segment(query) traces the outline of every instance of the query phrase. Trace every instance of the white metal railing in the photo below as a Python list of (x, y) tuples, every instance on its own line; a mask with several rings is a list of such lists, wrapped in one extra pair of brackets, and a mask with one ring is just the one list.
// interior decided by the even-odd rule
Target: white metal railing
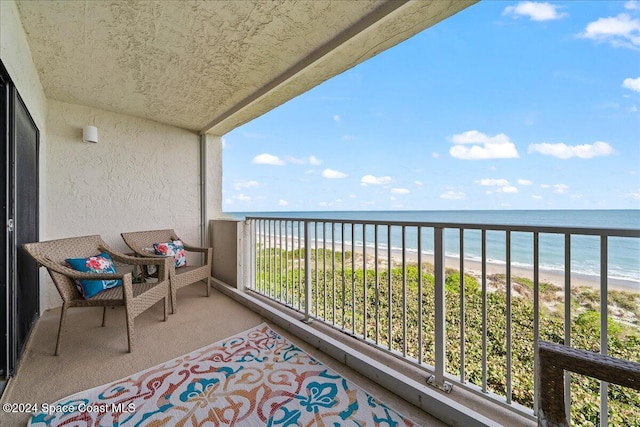
[[(640, 248), (640, 229), (579, 228), (422, 222), (392, 222), (305, 218), (249, 217), (253, 272), (249, 289), (305, 314), (305, 321), (322, 321), (369, 344), (423, 368), (430, 373), (427, 382), (449, 392), (454, 383), (532, 419), (538, 410), (537, 362), (534, 358), (541, 332), (540, 282), (541, 256), (564, 245), (564, 311), (564, 344), (571, 345), (572, 245), (583, 246), (588, 239), (597, 239), (600, 291), (600, 352), (607, 355), (608, 345), (609, 244), (631, 241)], [(523, 404), (515, 398), (514, 377), (514, 368), (513, 303), (520, 304), (513, 294), (514, 245), (518, 245), (521, 255), (523, 247), (529, 246), (533, 288), (532, 328), (530, 346), (532, 365), (523, 368), (531, 370), (533, 379), (533, 401)], [(501, 246), (505, 283), (505, 318), (498, 321), (488, 313), (493, 309), (487, 267)], [(471, 300), (472, 289), (465, 278), (470, 247), (480, 242), (478, 262), (481, 266), (479, 300)], [(468, 344), (478, 334), (467, 320), (471, 309), (481, 312), (480, 334), (481, 348), (479, 377), (470, 374), (470, 358), (478, 357), (466, 353), (477, 346)], [(489, 363), (490, 347), (496, 344), (504, 345), (503, 388), (491, 384)], [(456, 268), (460, 273), (457, 288), (447, 291), (446, 257), (457, 257)], [(600, 425), (607, 425), (607, 383), (600, 382)], [(569, 420), (571, 376), (567, 374), (565, 379), (566, 411)], [(456, 313), (447, 313), (447, 303), (457, 303)], [(447, 337), (457, 333), (457, 344), (453, 346)], [(408, 309), (416, 319), (416, 325), (409, 324)], [(432, 258), (432, 272), (425, 262), (426, 257)], [(450, 366), (447, 356), (456, 361), (458, 366)], [(502, 333), (504, 326), (504, 340), (494, 337)], [(425, 300), (425, 295), (432, 295), (432, 300)]]

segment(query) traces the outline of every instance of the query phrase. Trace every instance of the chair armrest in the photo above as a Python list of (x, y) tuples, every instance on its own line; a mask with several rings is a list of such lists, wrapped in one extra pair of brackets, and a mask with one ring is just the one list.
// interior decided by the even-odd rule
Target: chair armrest
[(78, 271), (66, 266), (58, 264), (48, 259), (43, 259), (38, 261), (48, 269), (73, 279), (103, 280), (123, 280), (126, 275), (130, 275), (130, 273), (90, 273)]
[(111, 256), (113, 260), (122, 263), (133, 265), (161, 265), (165, 263), (168, 257), (163, 255), (158, 255), (147, 253), (143, 255), (136, 252), (137, 256), (133, 256), (118, 252), (106, 247), (102, 247), (101, 249), (107, 252)]
[(539, 377), (539, 383), (545, 385), (539, 389), (539, 425), (568, 426), (564, 411), (565, 402), (564, 389), (564, 372), (568, 371), (622, 386), (640, 390), (640, 363), (619, 359), (605, 355), (545, 341), (539, 341), (538, 345)]
[(188, 244), (183, 241), (183, 244), (186, 251), (194, 252), (198, 252), (205, 253), (212, 248), (193, 246)]

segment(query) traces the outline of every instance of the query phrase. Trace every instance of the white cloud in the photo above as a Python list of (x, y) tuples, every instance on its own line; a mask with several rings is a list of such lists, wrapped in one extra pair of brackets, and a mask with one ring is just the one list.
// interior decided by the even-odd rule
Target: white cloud
[(514, 186), (505, 186), (497, 190), (498, 192), (507, 193), (516, 193), (518, 192), (518, 188)]
[(552, 5), (548, 3), (533, 2), (529, 1), (523, 1), (525, 2), (520, 2), (515, 6), (509, 6), (504, 9), (503, 15), (511, 16), (515, 18), (522, 16), (527, 16), (533, 21), (544, 21), (561, 19), (567, 16), (567, 13), (559, 13), (556, 5)]
[(625, 3), (625, 9), (630, 10), (640, 10), (640, 2), (639, 2), (636, 0), (630, 0)]
[(258, 188), (260, 185), (257, 181), (253, 180), (241, 180), (235, 182), (233, 188), (236, 190), (247, 189), (251, 189)]
[(337, 115), (333, 115), (333, 120), (338, 123), (340, 122), (341, 118), (340, 116), (336, 114)]
[(456, 200), (460, 200), (465, 198), (465, 194), (464, 192), (449, 190), (439, 196), (443, 199)]
[(222, 149), (228, 148), (227, 147), (227, 141), (226, 139), (222, 137), (221, 140), (221, 145)]
[(321, 160), (316, 157), (312, 155), (306, 158), (296, 158), (291, 156), (287, 156), (286, 158), (286, 162), (294, 164), (303, 165), (308, 164), (313, 165), (317, 165), (321, 164)]
[(530, 180), (524, 179), (518, 179), (517, 182), (520, 185), (531, 185), (534, 183)]
[(267, 153), (263, 153), (254, 157), (252, 161), (253, 164), (277, 165), (283, 165), (286, 163), (278, 157)]
[(532, 195), (531, 197), (534, 199), (538, 200), (542, 200), (544, 198), (540, 195)]
[(432, 157), (435, 158), (439, 158), (440, 156), (440, 154), (436, 152), (432, 152)]
[(565, 184), (554, 184), (552, 187), (554, 188), (554, 192), (556, 193), (563, 194), (567, 192), (569, 188), (569, 186)]
[(640, 200), (640, 189), (637, 190), (639, 191), (632, 192), (627, 194), (626, 197), (636, 200)]
[(622, 87), (628, 89), (638, 92), (640, 92), (640, 77), (634, 79), (632, 78), (626, 78), (623, 82)]
[(361, 178), (361, 184), (362, 186), (373, 185), (382, 185), (387, 184), (391, 182), (391, 178), (390, 176), (386, 176), (376, 177), (372, 175), (366, 175)]
[(497, 179), (485, 178), (487, 179), (482, 179), (478, 181), (474, 182), (483, 186), (508, 186), (509, 182), (505, 179)]
[(240, 201), (250, 201), (251, 199), (251, 197), (247, 196), (246, 195), (241, 193), (237, 196), (234, 198)]
[(417, 180), (413, 182), (415, 183), (414, 184), (417, 186), (421, 187), (425, 184), (422, 182)]
[(327, 168), (322, 173), (322, 177), (329, 179), (337, 179), (346, 178), (347, 176), (348, 175), (342, 172)]
[(565, 184), (555, 184), (551, 185), (547, 184), (541, 184), (540, 187), (544, 189), (548, 189), (553, 188), (553, 191), (556, 193), (562, 194), (567, 192), (569, 188), (569, 186)]
[[(514, 143), (510, 141), (508, 136), (504, 134), (499, 134), (491, 137), (476, 130), (472, 130), (459, 134), (453, 135), (451, 139), (453, 143), (458, 144), (450, 148), (449, 152), (452, 157), (468, 160), (508, 158), (518, 158), (519, 156)], [(471, 144), (470, 148), (467, 144)]]
[(282, 199), (280, 199), (278, 203), (279, 206), (286, 206), (290, 203), (286, 200)]
[(613, 149), (607, 142), (597, 141), (592, 144), (585, 144), (573, 146), (569, 146), (563, 143), (549, 143), (531, 144), (528, 149), (529, 153), (536, 152), (545, 155), (556, 157), (562, 159), (566, 159), (574, 157), (585, 159), (601, 156), (607, 156), (613, 153)]
[(597, 20), (588, 24), (583, 33), (578, 34), (579, 37), (591, 39), (600, 42), (607, 42), (614, 47), (625, 47), (640, 50), (640, 20), (631, 17), (630, 15), (622, 13), (615, 17), (600, 18)]
[(410, 194), (410, 190), (405, 188), (392, 188), (391, 191), (394, 194)]
[(351, 141), (355, 139), (356, 137), (354, 135), (346, 134), (342, 136), (342, 140), (346, 142), (347, 141)]

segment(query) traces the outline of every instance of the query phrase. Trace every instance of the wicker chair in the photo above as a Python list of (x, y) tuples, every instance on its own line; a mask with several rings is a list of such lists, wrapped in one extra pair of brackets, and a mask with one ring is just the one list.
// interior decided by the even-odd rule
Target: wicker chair
[[(55, 356), (59, 354), (62, 333), (68, 309), (72, 307), (103, 307), (102, 326), (106, 324), (106, 307), (125, 306), (127, 323), (128, 351), (132, 352), (134, 336), (134, 318), (161, 300), (164, 302), (164, 320), (167, 320), (169, 282), (168, 275), (170, 261), (165, 259), (145, 259), (123, 255), (110, 249), (99, 235), (95, 235), (24, 244), (23, 248), (32, 256), (39, 265), (46, 267), (63, 301), (58, 334), (56, 343)], [(101, 252), (108, 252), (114, 262), (136, 265), (154, 264), (158, 266), (159, 273), (157, 282), (132, 284), (132, 273), (104, 273), (96, 274), (77, 271), (65, 265), (65, 258), (82, 258), (96, 255)], [(84, 299), (74, 283), (75, 279), (95, 279), (100, 280), (119, 279), (123, 281), (122, 286), (105, 290), (90, 298)]]
[(584, 350), (577, 349), (562, 345), (543, 341), (539, 341), (538, 351), (539, 369), (539, 404), (538, 425), (546, 427), (569, 426), (565, 414), (564, 377), (564, 370), (635, 389), (640, 391), (640, 363), (620, 359)]
[[(189, 245), (183, 241), (185, 251), (202, 253), (204, 256), (204, 261), (203, 265), (187, 266), (175, 268), (173, 264), (170, 265), (169, 273), (170, 281), (171, 299), (172, 313), (176, 313), (176, 306), (177, 290), (183, 287), (200, 281), (204, 281), (206, 288), (206, 296), (209, 296), (210, 281), (212, 260), (212, 249), (208, 248), (198, 247)], [(173, 228), (172, 229), (160, 230), (120, 233), (125, 242), (138, 256), (166, 258), (160, 255), (152, 255), (146, 248), (152, 247), (154, 243), (161, 243), (179, 239)], [(147, 273), (143, 268), (143, 277)]]

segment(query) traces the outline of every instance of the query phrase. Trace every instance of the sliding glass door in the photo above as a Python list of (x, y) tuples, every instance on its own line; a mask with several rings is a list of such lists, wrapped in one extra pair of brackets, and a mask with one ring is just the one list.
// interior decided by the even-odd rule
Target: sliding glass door
[(39, 314), (39, 291), (38, 268), (36, 264), (21, 248), (21, 244), (38, 240), (39, 219), (38, 172), (39, 132), (22, 99), (13, 85), (4, 67), (0, 65), (0, 81), (2, 94), (0, 96), (0, 111), (2, 123), (2, 135), (0, 139), (2, 153), (3, 173), (0, 182), (2, 193), (1, 205), (4, 225), (1, 229), (3, 245), (0, 251), (0, 291), (2, 340), (1, 363), (2, 376), (7, 377), (14, 373), (32, 327)]

